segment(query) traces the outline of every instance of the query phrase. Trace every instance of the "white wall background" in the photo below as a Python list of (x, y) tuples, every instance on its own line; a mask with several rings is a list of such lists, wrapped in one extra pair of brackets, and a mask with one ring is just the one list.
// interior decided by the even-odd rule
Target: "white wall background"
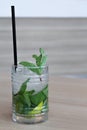
[(22, 17), (20, 16), (28, 17), (26, 16), (31, 17), (87, 17), (87, 0), (0, 0), (0, 16), (2, 17), (6, 16), (10, 16), (11, 15), (10, 8), (11, 5), (15, 5), (16, 15), (17, 16)]

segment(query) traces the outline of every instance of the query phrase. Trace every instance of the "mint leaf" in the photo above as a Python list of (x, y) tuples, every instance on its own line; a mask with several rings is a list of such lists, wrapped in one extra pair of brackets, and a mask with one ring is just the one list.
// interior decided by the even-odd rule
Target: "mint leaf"
[(35, 90), (30, 90), (32, 91), (26, 91), (27, 94), (31, 95), (35, 93)]
[(30, 107), (31, 106), (31, 102), (30, 99), (29, 94), (25, 92), (23, 95), (24, 95), (25, 104), (26, 104)]
[(36, 94), (31, 96), (30, 98), (32, 103), (37, 106), (40, 102), (45, 100), (45, 95), (41, 92), (43, 91), (40, 92)]
[(30, 97), (31, 102), (35, 105), (38, 105), (42, 100), (44, 102), (46, 98), (47, 100), (48, 94), (48, 85), (46, 85), (46, 87), (42, 90), (36, 94), (35, 94), (31, 96)]
[(38, 56), (36, 60), (36, 64), (37, 66), (41, 66), (41, 62), (42, 56), (43, 55)]
[(42, 55), (38, 56), (34, 54), (33, 56), (32, 54), (33, 59), (34, 57), (36, 61), (36, 65), (39, 66), (40, 66), (41, 62)]
[(24, 97), (22, 95), (18, 94), (13, 96), (13, 100), (15, 104), (20, 103), (24, 103)]
[(42, 66), (46, 64), (47, 58), (47, 56), (43, 56), (41, 60), (40, 66), (41, 65)]
[(38, 58), (38, 56), (34, 54), (34, 55), (31, 56), (36, 59)]
[(45, 65), (47, 60), (47, 56), (42, 48), (40, 48), (39, 51), (40, 51), (41, 61), (40, 66), (41, 66)]
[(40, 75), (40, 69), (38, 68), (37, 67), (34, 63), (32, 63), (25, 61), (23, 61), (18, 64), (20, 64), (24, 66), (24, 67), (28, 67), (28, 69), (34, 72), (39, 75)]
[(15, 105), (16, 114), (17, 113), (22, 114), (24, 110), (24, 106), (25, 102), (24, 97), (23, 95), (17, 94), (18, 95), (13, 95), (13, 102)]
[(24, 110), (23, 108), (23, 104), (21, 102), (17, 102), (16, 104), (16, 108), (14, 109), (16, 109), (16, 113), (22, 114)]
[(23, 94), (25, 91), (27, 87), (27, 81), (28, 83), (30, 79), (28, 78), (21, 86), (20, 90), (19, 90), (18, 94)]
[(36, 90), (32, 90), (30, 91), (25, 91), (23, 95), (24, 96), (25, 104), (27, 104), (30, 108), (31, 104), (30, 97), (35, 91)]
[(21, 61), (23, 62), (18, 63), (26, 67), (29, 67), (29, 69), (31, 69), (30, 66), (31, 67), (35, 68), (37, 66), (35, 64), (30, 62), (25, 61)]
[(42, 66), (45, 65), (47, 60), (47, 56), (45, 54), (44, 50), (41, 48), (39, 49), (40, 55), (38, 56), (34, 54), (32, 57), (35, 58), (36, 62), (37, 67), (38, 66)]
[(41, 47), (39, 50), (42, 55), (46, 54), (45, 53), (43, 49)]

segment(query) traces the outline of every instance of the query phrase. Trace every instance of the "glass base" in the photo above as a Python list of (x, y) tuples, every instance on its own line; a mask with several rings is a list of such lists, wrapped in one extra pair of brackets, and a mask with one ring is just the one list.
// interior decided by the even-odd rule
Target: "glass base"
[(29, 117), (31, 116), (26, 117), (28, 116), (24, 116), (16, 115), (14, 112), (12, 115), (12, 120), (15, 122), (27, 124), (33, 124), (43, 122), (47, 120), (48, 120), (48, 112), (46, 112), (46, 113), (34, 116)]

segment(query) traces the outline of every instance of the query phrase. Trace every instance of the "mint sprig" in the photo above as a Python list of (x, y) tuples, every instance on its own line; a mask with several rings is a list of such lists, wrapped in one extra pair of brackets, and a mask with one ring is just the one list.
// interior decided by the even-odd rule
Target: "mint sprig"
[(46, 64), (47, 58), (47, 57), (43, 49), (41, 48), (39, 49), (40, 55), (38, 56), (34, 54), (32, 57), (35, 58), (36, 62), (37, 67), (38, 66), (42, 66)]
[[(16, 112), (20, 114), (32, 115), (35, 114), (41, 113), (43, 111), (47, 111), (48, 105), (48, 83), (45, 87), (44, 85), (44, 89), (43, 89), (37, 93), (36, 94), (35, 90), (30, 90), (32, 91), (27, 90), (27, 84), (30, 80), (30, 78), (29, 78), (24, 82), (23, 82), (18, 93), (14, 94), (13, 95), (13, 101), (15, 105)], [(39, 49), (40, 54), (38, 55), (35, 54), (31, 57), (35, 59), (35, 63), (24, 61), (23, 61), (18, 64), (24, 65), (22, 66), (26, 67), (33, 72), (39, 75), (41, 75), (43, 71), (43, 66), (46, 64), (47, 60), (47, 56), (42, 48)], [(41, 77), (40, 76), (40, 81), (42, 81)], [(43, 108), (45, 109), (42, 109)]]
[(23, 94), (25, 91), (27, 87), (27, 83), (28, 83), (30, 79), (28, 78), (21, 86), (21, 87), (18, 93), (21, 94)]
[[(18, 93), (14, 94), (13, 97), (13, 101), (15, 105), (16, 111), (17, 113), (22, 114), (29, 114), (27, 115), (31, 114), (29, 115), (33, 114), (37, 114), (37, 112), (41, 113), (42, 109), (39, 108), (45, 107), (44, 106), (44, 104), (46, 108), (48, 104), (46, 104), (48, 99), (48, 85), (44, 86), (46, 87), (39, 92), (37, 93), (36, 94), (35, 90), (28, 91), (27, 88), (27, 86), (26, 86), (29, 81), (29, 79), (27, 79), (21, 86), (20, 91), (19, 89)], [(40, 105), (41, 104), (43, 105)]]
[[(43, 68), (41, 67), (44, 66), (46, 64), (47, 60), (47, 56), (42, 48), (39, 49), (40, 55), (39, 56), (35, 54), (31, 56), (36, 60), (35, 63), (35, 64), (31, 62), (23, 61), (18, 64), (20, 64), (24, 66), (25, 67), (29, 67), (27, 68), (39, 75), (43, 74), (42, 73)], [(37, 68), (38, 67), (40, 68)]]

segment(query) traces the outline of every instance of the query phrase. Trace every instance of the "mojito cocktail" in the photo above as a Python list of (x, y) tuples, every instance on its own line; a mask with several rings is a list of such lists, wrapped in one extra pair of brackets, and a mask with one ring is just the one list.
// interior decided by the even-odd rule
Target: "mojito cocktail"
[[(13, 120), (17, 122), (24, 123), (35, 123), (45, 121), (48, 117), (48, 67), (45, 63), (46, 58), (44, 54), (43, 62), (44, 60), (44, 64), (40, 65), (37, 65), (37, 66), (33, 63), (28, 62), (24, 61), (21, 62), (17, 65), (19, 66), (12, 66), (12, 100), (13, 98), (12, 102), (13, 112), (12, 111), (13, 116)], [(36, 57), (36, 55), (33, 56), (37, 58), (41, 56)], [(43, 52), (42, 51), (40, 55), (42, 55)], [(36, 63), (39, 64), (41, 64), (40, 63)], [(35, 61), (37, 62), (37, 60)]]

